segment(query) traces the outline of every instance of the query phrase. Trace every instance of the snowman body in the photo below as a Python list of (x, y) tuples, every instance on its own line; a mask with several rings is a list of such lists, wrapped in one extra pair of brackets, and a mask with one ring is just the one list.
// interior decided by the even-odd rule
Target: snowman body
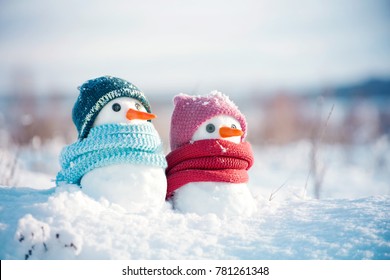
[(251, 193), (246, 183), (239, 184), (218, 182), (193, 182), (185, 185), (176, 191), (172, 200), (174, 208), (179, 210), (184, 213), (195, 213), (202, 215), (212, 213), (220, 217), (245, 216), (251, 216), (256, 210), (256, 205)]
[(81, 180), (81, 186), (84, 193), (98, 200), (104, 198), (111, 202), (121, 206), (130, 212), (141, 212), (145, 210), (154, 209), (158, 210), (164, 204), (167, 184), (164, 170), (159, 167), (153, 167), (144, 165), (124, 164), (117, 164), (108, 166), (96, 168), (85, 174)]
[[(80, 185), (83, 191), (88, 195), (97, 200), (106, 199), (110, 202), (117, 204), (124, 208), (130, 212), (137, 212), (148, 211), (151, 209), (160, 209), (165, 202), (165, 198), (167, 185), (164, 168), (140, 164), (121, 163), (96, 168), (89, 171), (81, 178)], [(152, 114), (147, 113), (145, 108), (137, 100), (127, 97), (122, 97), (113, 100), (104, 106), (96, 118), (93, 127), (96, 127), (107, 124), (114, 124), (135, 125), (144, 123), (156, 116)]]

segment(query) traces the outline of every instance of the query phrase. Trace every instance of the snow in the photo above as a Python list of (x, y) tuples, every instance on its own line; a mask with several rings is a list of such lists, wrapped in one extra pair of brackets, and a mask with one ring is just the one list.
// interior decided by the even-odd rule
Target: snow
[(44, 144), (38, 149), (24, 149), (19, 151), (20, 166), (17, 172), (17, 187), (0, 186), (0, 259), (390, 259), (390, 153), (388, 138), (383, 138), (370, 145), (352, 146), (323, 145), (318, 150), (318, 160), (325, 169), (319, 200), (314, 198), (313, 179), (308, 178), (311, 143), (303, 141), (284, 146), (254, 146), (255, 163), (249, 173), (250, 181), (248, 185), (254, 197), (257, 209), (252, 215), (220, 217), (214, 214), (201, 215), (173, 210), (169, 203), (164, 203), (161, 209), (146, 207), (142, 213), (130, 213), (124, 208), (103, 198), (93, 199), (76, 186), (70, 185), (54, 188), (53, 178), (58, 167), (58, 154), (62, 147), (61, 141)]
[(238, 109), (237, 105), (226, 95), (216, 90), (213, 90), (209, 95), (209, 97), (214, 99), (217, 100), (217, 105), (218, 103), (218, 101), (223, 104), (225, 104), (232, 108)]
[[(217, 104), (222, 103), (220, 104), (225, 104), (229, 106), (238, 110), (238, 108), (236, 104), (225, 94), (219, 91), (215, 90), (214, 90), (209, 93), (210, 94), (204, 95), (190, 95), (183, 93), (179, 93), (176, 97), (183, 98), (191, 98), (193, 102), (200, 101), (206, 97), (210, 99), (215, 99)], [(209, 105), (209, 101), (203, 101), (201, 105), (205, 106)], [(187, 106), (190, 103), (186, 103)], [(175, 102), (175, 97), (174, 99), (174, 104)]]

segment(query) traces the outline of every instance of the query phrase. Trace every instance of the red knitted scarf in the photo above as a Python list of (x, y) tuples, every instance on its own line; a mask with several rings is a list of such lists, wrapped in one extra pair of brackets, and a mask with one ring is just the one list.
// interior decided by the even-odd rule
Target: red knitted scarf
[(253, 164), (253, 153), (250, 145), (247, 141), (239, 144), (224, 140), (210, 139), (212, 140), (202, 140), (187, 144), (169, 153), (166, 158), (168, 163), (168, 167), (166, 171), (168, 187), (167, 194), (167, 198), (170, 198), (175, 190), (188, 183), (193, 182), (219, 182), (244, 183), (248, 181), (248, 176), (247, 171)]

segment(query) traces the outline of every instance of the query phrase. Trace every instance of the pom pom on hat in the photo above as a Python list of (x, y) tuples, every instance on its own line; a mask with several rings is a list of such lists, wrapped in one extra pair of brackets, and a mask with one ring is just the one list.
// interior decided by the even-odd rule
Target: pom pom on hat
[(171, 120), (170, 141), (170, 145), (172, 151), (190, 142), (194, 133), (202, 123), (211, 118), (218, 115), (226, 115), (231, 116), (238, 120), (244, 133), (241, 139), (244, 140), (246, 136), (247, 125), (245, 117), (238, 109), (236, 105), (225, 95), (217, 91), (213, 91), (208, 96), (191, 96), (184, 94), (180, 94), (174, 97), (174, 109)]
[(79, 87), (80, 93), (78, 98), (73, 108), (72, 117), (74, 123), (78, 131), (80, 140), (87, 136), (100, 110), (109, 102), (114, 99), (121, 97), (128, 97), (136, 99), (144, 106), (147, 112), (151, 113), (150, 105), (144, 94), (136, 86), (131, 83), (119, 78), (110, 76), (101, 77), (89, 80)]

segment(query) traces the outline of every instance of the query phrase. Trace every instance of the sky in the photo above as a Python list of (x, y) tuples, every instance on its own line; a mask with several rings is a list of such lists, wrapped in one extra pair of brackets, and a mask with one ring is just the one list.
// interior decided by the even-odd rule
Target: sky
[(20, 80), (20, 76), (28, 77), (30, 86), (40, 93), (45, 93), (55, 90), (73, 94), (78, 86), (89, 79), (104, 75), (118, 76), (132, 82), (144, 91), (203, 94), (215, 89), (230, 93), (243, 93), (261, 89), (304, 88), (314, 88), (356, 82), (373, 77), (390, 77), (390, 0), (301, 0), (293, 1), (283, 0), (181, 1), (87, 0), (83, 1), (69, 0), (0, 0), (0, 94), (11, 91)]

